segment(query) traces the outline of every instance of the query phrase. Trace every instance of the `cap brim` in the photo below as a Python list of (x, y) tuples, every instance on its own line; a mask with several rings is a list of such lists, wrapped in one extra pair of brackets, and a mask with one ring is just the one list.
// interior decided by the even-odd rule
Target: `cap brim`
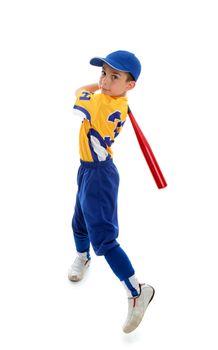
[(105, 61), (104, 60), (103, 58), (99, 57), (95, 57), (90, 60), (90, 64), (96, 66), (101, 67)]
[(116, 63), (116, 64), (111, 61), (105, 59), (100, 57), (95, 57), (90, 60), (90, 64), (95, 66), (102, 67), (104, 63), (108, 64), (111, 67), (119, 71), (128, 72), (127, 70), (123, 69), (124, 68), (120, 65)]

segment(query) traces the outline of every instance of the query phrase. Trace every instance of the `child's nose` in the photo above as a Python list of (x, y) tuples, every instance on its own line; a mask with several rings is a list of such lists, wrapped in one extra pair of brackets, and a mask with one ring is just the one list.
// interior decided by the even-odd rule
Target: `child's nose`
[(105, 75), (102, 79), (102, 85), (106, 86), (105, 85), (108, 83), (108, 77), (106, 76)]

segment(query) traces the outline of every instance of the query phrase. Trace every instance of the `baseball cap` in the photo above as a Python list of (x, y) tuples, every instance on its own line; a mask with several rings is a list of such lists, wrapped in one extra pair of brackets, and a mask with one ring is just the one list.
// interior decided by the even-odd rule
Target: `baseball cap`
[(109, 54), (104, 58), (99, 57), (95, 57), (90, 60), (90, 64), (96, 66), (101, 67), (105, 63), (117, 70), (125, 72), (129, 72), (133, 77), (135, 81), (137, 80), (140, 74), (141, 70), (141, 64), (137, 57), (132, 53), (128, 51), (121, 50), (117, 51), (116, 51)]

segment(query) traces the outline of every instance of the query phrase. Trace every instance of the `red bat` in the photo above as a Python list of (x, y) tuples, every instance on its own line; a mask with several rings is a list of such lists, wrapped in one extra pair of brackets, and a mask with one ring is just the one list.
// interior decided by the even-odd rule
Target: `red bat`
[(135, 119), (129, 107), (128, 108), (128, 114), (133, 127), (141, 149), (143, 154), (152, 174), (158, 188), (161, 189), (166, 187), (167, 185), (166, 181), (163, 175), (155, 157), (149, 144), (138, 124)]

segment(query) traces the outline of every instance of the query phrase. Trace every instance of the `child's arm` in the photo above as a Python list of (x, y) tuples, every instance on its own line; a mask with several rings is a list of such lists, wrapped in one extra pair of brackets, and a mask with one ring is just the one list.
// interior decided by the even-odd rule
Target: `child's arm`
[(89, 85), (83, 86), (79, 88), (75, 91), (75, 95), (77, 96), (77, 95), (81, 90), (85, 90), (91, 92), (97, 92), (95, 91), (99, 90), (99, 86), (98, 83), (93, 83), (95, 84), (91, 84)]

